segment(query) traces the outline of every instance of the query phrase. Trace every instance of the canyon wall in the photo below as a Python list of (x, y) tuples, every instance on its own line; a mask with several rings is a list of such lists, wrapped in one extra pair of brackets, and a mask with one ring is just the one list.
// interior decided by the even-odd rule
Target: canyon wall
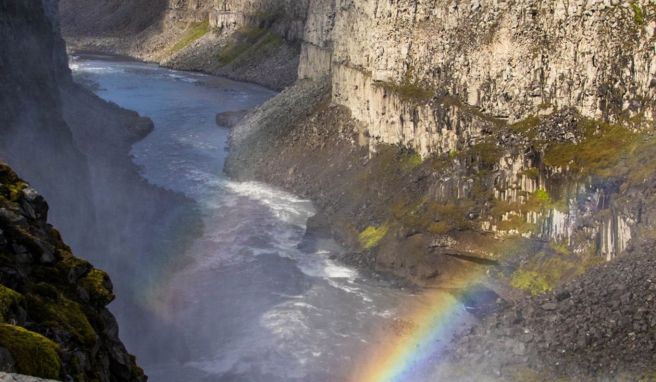
[[(297, 85), (254, 112), (233, 130), (233, 144), (228, 169), (234, 176), (267, 180), (312, 198), (326, 210), (315, 219), (350, 247), (360, 249), (354, 261), (423, 281), (445, 274), (455, 256), (463, 262), (502, 261), (504, 270), (498, 278), (530, 292), (549, 289), (599, 261), (614, 259), (639, 241), (653, 237), (655, 222), (653, 183), (656, 165), (652, 148), (656, 105), (656, 6), (650, 1), (502, 1), (482, 2), (310, 0), (301, 49)], [(310, 82), (331, 84), (329, 107), (323, 97), (306, 95)], [(280, 104), (298, 119), (289, 122), (275, 113)]]
[[(170, 258), (184, 252), (190, 237), (198, 232), (200, 224), (195, 211), (195, 204), (183, 196), (154, 187), (140, 177), (138, 168), (132, 163), (129, 154), (132, 144), (146, 136), (153, 128), (152, 121), (100, 99), (74, 82), (70, 73), (64, 42), (59, 31), (58, 2), (53, 0), (31, 2), (0, 1), (0, 72), (4, 73), (0, 86), (0, 159), (13, 167), (24, 179), (42, 192), (50, 204), (48, 222), (55, 225), (71, 248), (66, 250), (102, 268), (112, 275), (115, 285), (114, 290), (119, 297), (112, 305), (112, 311), (123, 325), (122, 332), (135, 348), (134, 339), (149, 335), (161, 339), (160, 330), (142, 303), (137, 301), (152, 275), (144, 273), (139, 264), (149, 267), (154, 263), (167, 264)], [(74, 370), (87, 376), (76, 380), (139, 380), (141, 373), (120, 343), (85, 340), (91, 354), (75, 353), (76, 342), (65, 342), (66, 332), (51, 331), (50, 326), (43, 326), (43, 330), (30, 328), (61, 344), (66, 355), (63, 378)], [(118, 342), (117, 328), (112, 315), (103, 309), (102, 320), (92, 314), (86, 317), (98, 332), (105, 330)], [(97, 354), (97, 347), (112, 346), (124, 368), (107, 371), (106, 356), (96, 363), (90, 362)], [(61, 302), (85, 297), (63, 289), (68, 285), (57, 285), (46, 296)], [(48, 314), (66, 316), (53, 321), (66, 320), (70, 312), (46, 311), (33, 320), (49, 320)], [(73, 281), (84, 276), (92, 267), (85, 265), (70, 276)], [(27, 283), (39, 284), (38, 275), (25, 273), (19, 275)], [(181, 240), (180, 226), (189, 229)], [(140, 322), (149, 322), (149, 330), (144, 330)], [(63, 294), (68, 300), (57, 300), (57, 294)], [(17, 251), (17, 257), (25, 257), (24, 251)], [(76, 362), (83, 369), (71, 369)], [(140, 354), (153, 354), (143, 348)], [(143, 24), (135, 23), (133, 28), (141, 28)], [(94, 373), (107, 375), (99, 379)]]
[[(88, 158), (65, 117), (62, 89), (83, 92), (72, 83), (63, 41), (60, 36), (56, 1), (45, 0), (32, 2), (0, 1), (0, 72), (4, 73), (0, 86), (0, 159), (9, 163), (38, 188), (44, 190), (53, 205), (49, 208), (43, 197), (21, 179), (4, 163), (0, 165), (0, 243), (1, 249), (0, 264), (0, 369), (60, 380), (95, 381), (123, 380), (128, 381), (144, 381), (145, 377), (118, 337), (116, 320), (106, 307), (114, 298), (111, 282), (106, 274), (90, 265), (87, 261), (74, 257), (58, 231), (48, 224), (48, 216), (62, 231), (77, 253), (89, 258), (102, 258), (107, 253), (96, 250), (105, 244), (95, 207), (93, 172)], [(126, 126), (133, 126), (137, 116), (128, 113), (123, 116)], [(99, 128), (107, 127), (100, 122)]]
[(292, 84), (297, 79), (298, 59), (308, 6), (308, 0), (293, 1), (255, 0), (222, 0), (206, 1), (184, 0), (132, 1), (102, 1), (62, 0), (60, 6), (64, 36), (72, 50), (83, 50), (125, 55), (156, 62), (176, 69), (201, 71), (256, 83), (275, 89), (281, 89)]
[[(563, 188), (563, 179), (576, 164), (556, 160), (548, 151), (556, 145), (553, 140), (577, 143), (584, 139), (572, 124), (580, 124), (582, 119), (620, 126), (637, 131), (653, 131), (656, 117), (656, 6), (650, 1), (540, 1), (446, 2), (409, 0), (393, 2), (336, 0), (311, 2), (299, 67), (299, 78), (312, 80), (328, 75), (332, 83), (332, 102), (348, 108), (358, 124), (357, 130), (372, 153), (381, 145), (399, 145), (412, 149), (424, 158), (434, 155), (453, 155), (489, 143), (507, 149), (509, 153), (497, 157), (494, 200), (512, 204), (527, 204), (531, 196), (542, 189), (563, 198), (560, 209), (538, 212), (506, 211), (500, 219), (484, 219), (479, 228), (502, 235), (525, 234), (509, 221), (539, 224), (535, 236), (575, 247), (577, 251), (587, 250), (572, 241), (597, 242), (595, 251), (609, 259), (626, 249), (639, 218), (635, 209), (614, 207), (618, 189), (610, 190), (607, 181), (580, 179)], [(454, 197), (472, 197), (466, 183), (452, 181), (441, 185), (443, 202)], [(521, 135), (552, 116), (560, 125), (560, 137), (546, 132), (543, 124), (540, 137)], [(578, 114), (568, 122), (557, 116), (565, 109)], [(591, 223), (591, 216), (608, 208), (610, 215)]]
[(446, 153), (468, 146), (481, 134), (484, 124), (473, 125), (466, 115), (513, 124), (535, 115), (545, 115), (567, 107), (575, 107), (586, 117), (617, 122), (628, 122), (637, 127), (649, 127), (655, 121), (656, 70), (654, 5), (649, 1), (621, 2), (594, 0), (574, 2), (562, 1), (481, 1), (447, 2), (407, 0), (393, 2), (336, 0), (311, 2), (300, 72), (301, 77), (315, 77), (314, 69), (332, 67), (333, 101), (349, 107), (355, 118), (365, 124), (374, 142), (409, 145), (424, 156), (434, 153)]

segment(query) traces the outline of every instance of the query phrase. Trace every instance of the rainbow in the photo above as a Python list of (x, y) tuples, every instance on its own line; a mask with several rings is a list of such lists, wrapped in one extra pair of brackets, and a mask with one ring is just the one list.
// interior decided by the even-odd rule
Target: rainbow
[[(443, 289), (428, 289), (418, 299), (418, 303), (414, 303), (404, 320), (411, 323), (410, 330), (400, 335), (396, 333), (385, 333), (381, 339), (371, 346), (373, 351), (364, 359), (364, 366), (355, 371), (352, 382), (406, 382), (427, 380), (438, 364), (439, 356), (443, 352), (454, 334), (462, 325), (461, 317), (463, 306), (457, 297)], [(480, 271), (473, 271), (458, 280), (458, 284), (465, 286), (471, 285), (483, 278), (484, 273)]]

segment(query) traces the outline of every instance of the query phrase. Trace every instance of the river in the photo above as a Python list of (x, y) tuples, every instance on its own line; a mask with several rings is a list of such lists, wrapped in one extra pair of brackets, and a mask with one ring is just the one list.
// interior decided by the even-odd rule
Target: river
[[(184, 194), (197, 202), (202, 215), (203, 231), (184, 255), (185, 261), (150, 286), (147, 310), (170, 327), (160, 334), (176, 346), (163, 347), (150, 336), (132, 336), (122, 339), (144, 367), (151, 381), (345, 381), (351, 379), (365, 355), (380, 344), (383, 333), (395, 330), (403, 320), (408, 299), (422, 300), (412, 292), (395, 287), (383, 279), (368, 276), (334, 260), (342, 250), (334, 241), (309, 237), (305, 233), (306, 220), (315, 213), (311, 202), (261, 183), (230, 181), (222, 171), (227, 152), (228, 130), (215, 125), (215, 113), (253, 108), (276, 94), (258, 86), (200, 74), (178, 72), (143, 63), (92, 58), (72, 61), (73, 72), (94, 82), (96, 94), (123, 107), (134, 110), (154, 121), (155, 129), (148, 137), (133, 146), (132, 155), (144, 178), (153, 184)], [(123, 330), (132, 333), (152, 324), (117, 310), (113, 309)], [(460, 307), (457, 314), (467, 319), (465, 309)]]

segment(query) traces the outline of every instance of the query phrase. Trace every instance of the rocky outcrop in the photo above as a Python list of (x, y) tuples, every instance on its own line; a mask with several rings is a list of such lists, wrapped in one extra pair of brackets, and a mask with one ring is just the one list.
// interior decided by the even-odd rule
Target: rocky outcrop
[(0, 164), (0, 289), (0, 349), (3, 371), (20, 373), (44, 378), (83, 381), (146, 381), (143, 373), (118, 338), (118, 329), (115, 319), (106, 307), (114, 298), (111, 282), (106, 273), (94, 268), (87, 262), (73, 256), (70, 247), (64, 244), (58, 231), (47, 223), (48, 206), (42, 197), (24, 182), (5, 164)]
[(656, 309), (652, 308), (656, 295), (656, 282), (653, 271), (656, 266), (653, 243), (641, 246), (625, 257), (592, 269), (583, 277), (560, 288), (556, 291), (536, 298), (526, 299), (505, 308), (486, 319), (469, 333), (456, 341), (450, 363), (444, 367), (444, 379), (465, 381), (496, 380), (520, 380), (545, 381), (563, 378), (574, 380), (652, 380), (654, 375), (656, 339)]

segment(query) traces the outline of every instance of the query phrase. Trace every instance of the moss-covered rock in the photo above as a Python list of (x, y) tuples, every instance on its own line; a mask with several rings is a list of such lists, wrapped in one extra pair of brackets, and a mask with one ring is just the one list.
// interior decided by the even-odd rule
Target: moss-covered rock
[(118, 339), (115, 321), (105, 306), (114, 298), (111, 281), (105, 272), (95, 269), (86, 261), (75, 257), (58, 232), (47, 223), (47, 205), (41, 196), (18, 178), (8, 166), (0, 164), (0, 322), (10, 322), (15, 325), (1, 324), (0, 329), (0, 347), (7, 349), (14, 361), (17, 372), (39, 377), (83, 381), (103, 381), (116, 380), (137, 382), (146, 380), (143, 373)]
[(79, 343), (89, 346), (94, 346), (97, 340), (97, 336), (89, 321), (83, 312), (79, 304), (57, 293), (55, 297), (30, 294), (26, 295), (27, 306), (34, 319), (41, 322), (46, 326), (64, 331), (72, 334)]
[(6, 316), (9, 311), (23, 300), (23, 296), (17, 292), (0, 284), (0, 322), (6, 320)]
[(387, 234), (389, 230), (389, 225), (383, 225), (379, 227), (370, 226), (368, 227), (360, 233), (359, 238), (361, 244), (364, 249), (371, 249), (378, 245), (378, 244)]
[(108, 275), (104, 272), (97, 269), (93, 269), (84, 277), (80, 280), (79, 284), (89, 295), (92, 302), (104, 306), (110, 303), (115, 297), (112, 290), (112, 285)]
[(56, 379), (61, 379), (62, 362), (58, 354), (60, 350), (58, 345), (44, 336), (21, 327), (7, 324), (0, 324), (0, 346), (9, 350), (13, 357), (16, 363), (16, 368), (19, 373), (43, 378)]

